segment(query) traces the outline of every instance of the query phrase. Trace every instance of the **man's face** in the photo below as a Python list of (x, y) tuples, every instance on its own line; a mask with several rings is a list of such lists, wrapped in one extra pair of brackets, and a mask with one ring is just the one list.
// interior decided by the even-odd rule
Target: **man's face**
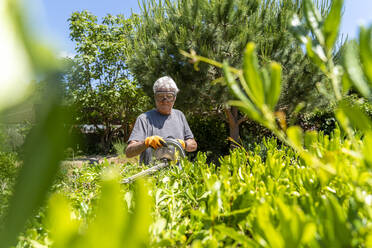
[(169, 115), (170, 114), (173, 107), (174, 103), (176, 99), (176, 94), (172, 91), (168, 91), (165, 89), (159, 89), (155, 94), (155, 101), (157, 110), (162, 114), (167, 115)]

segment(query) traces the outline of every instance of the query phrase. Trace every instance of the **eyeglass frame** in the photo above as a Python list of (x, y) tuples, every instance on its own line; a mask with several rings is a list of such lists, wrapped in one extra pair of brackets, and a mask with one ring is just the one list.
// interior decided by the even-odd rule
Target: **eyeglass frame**
[[(168, 101), (169, 102), (174, 102), (176, 98), (176, 93), (172, 91), (159, 91), (155, 92), (154, 96), (156, 101), (162, 102), (163, 100), (164, 102), (164, 99)], [(174, 99), (170, 100), (169, 99), (167, 96), (163, 96), (161, 99), (157, 99), (157, 96), (155, 96), (159, 93), (172, 94), (173, 98)]]

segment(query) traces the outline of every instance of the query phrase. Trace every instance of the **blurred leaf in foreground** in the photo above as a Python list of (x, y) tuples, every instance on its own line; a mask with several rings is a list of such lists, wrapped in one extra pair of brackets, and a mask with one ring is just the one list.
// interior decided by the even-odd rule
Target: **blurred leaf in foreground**
[(5, 222), (0, 234), (0, 247), (8, 247), (15, 244), (19, 235), (24, 229), (27, 220), (34, 215), (43, 202), (52, 183), (59, 166), (59, 162), (63, 159), (63, 152), (68, 142), (69, 137), (65, 125), (68, 121), (69, 116), (61, 105), (62, 93), (61, 95), (60, 73), (57, 61), (48, 47), (42, 45), (30, 34), (25, 17), (25, 13), (21, 11), (20, 1), (2, 0), (0, 4), (0, 38), (2, 55), (0, 59), (2, 67), (6, 69), (0, 75), (0, 111), (22, 101), (31, 93), (30, 88), (32, 78), (44, 79), (45, 83), (45, 89), (42, 96), (42, 102), (37, 109), (38, 114), (35, 125), (25, 140), (24, 148), (23, 161), (5, 218)]
[(0, 0), (0, 7), (0, 65), (1, 69), (0, 78), (0, 111), (21, 101), (31, 92), (31, 82), (33, 75), (32, 66), (25, 45), (21, 39), (20, 31), (17, 26), (14, 14), (17, 8), (17, 1), (5, 0)]
[(40, 206), (43, 202), (59, 167), (59, 163), (63, 157), (63, 152), (67, 144), (69, 136), (66, 131), (64, 124), (68, 117), (59, 104), (60, 98), (57, 93), (51, 89), (55, 85), (51, 85), (44, 98), (47, 105), (42, 106), (40, 119), (36, 126), (32, 129), (25, 142), (25, 146), (24, 162), (17, 180), (6, 218), (5, 227), (0, 237), (0, 243), (5, 247), (15, 243), (18, 235), (23, 229), (28, 218), (30, 218)]
[(56, 248), (71, 247), (77, 247), (81, 248), (86, 247), (92, 248), (97, 247), (109, 247), (113, 248), (126, 247), (148, 247), (149, 237), (150, 212), (151, 206), (147, 188), (141, 181), (136, 184), (134, 206), (133, 212), (126, 207), (119, 179), (119, 172), (113, 169), (105, 171), (101, 186), (101, 193), (94, 209), (94, 219), (86, 223), (78, 220), (68, 201), (60, 195), (55, 195), (50, 198), (47, 218), (49, 227), (51, 231), (52, 246)]

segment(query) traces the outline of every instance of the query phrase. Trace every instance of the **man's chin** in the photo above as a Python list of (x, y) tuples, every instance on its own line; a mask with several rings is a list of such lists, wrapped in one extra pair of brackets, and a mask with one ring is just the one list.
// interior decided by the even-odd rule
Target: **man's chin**
[(165, 115), (169, 115), (171, 113), (171, 109), (160, 109), (162, 108), (158, 109), (158, 112), (161, 114)]

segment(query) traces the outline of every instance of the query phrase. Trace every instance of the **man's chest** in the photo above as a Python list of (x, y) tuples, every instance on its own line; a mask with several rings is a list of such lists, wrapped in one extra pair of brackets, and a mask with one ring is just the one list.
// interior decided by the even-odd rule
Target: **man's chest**
[(184, 128), (182, 123), (178, 120), (175, 118), (170, 118), (163, 121), (155, 122), (151, 125), (149, 127), (149, 136), (153, 135), (157, 135), (166, 138), (170, 137), (183, 139), (184, 134), (183, 133)]

